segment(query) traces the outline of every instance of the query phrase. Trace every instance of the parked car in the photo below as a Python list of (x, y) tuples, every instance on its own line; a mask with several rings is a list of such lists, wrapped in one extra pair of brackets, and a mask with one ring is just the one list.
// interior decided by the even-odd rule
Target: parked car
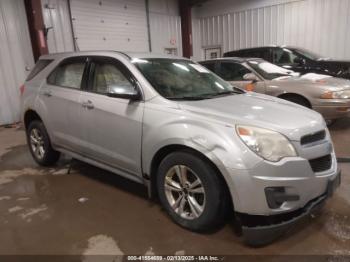
[(61, 153), (110, 171), (147, 186), (151, 195), (157, 194), (165, 210), (176, 223), (192, 231), (205, 231), (222, 223), (226, 217), (226, 211), (234, 212), (242, 223), (242, 231), (247, 243), (257, 245), (269, 242), (291, 225), (308, 214), (327, 199), (339, 184), (340, 177), (335, 154), (329, 132), (321, 115), (313, 111), (274, 97), (245, 92), (235, 88), (202, 66), (187, 59), (149, 54), (126, 54), (118, 52), (92, 52), (55, 54), (42, 56), (21, 90), (22, 96), (23, 118), (30, 152), (37, 163), (44, 166), (54, 165)]
[(224, 57), (251, 57), (260, 58), (285, 68), (290, 69), (296, 72), (300, 72), (301, 74), (310, 73), (316, 73), (329, 75), (342, 78), (350, 79), (350, 61), (333, 60), (329, 58), (325, 58), (308, 50), (302, 48), (285, 46), (270, 46), (266, 47), (243, 49), (224, 53)]
[(247, 90), (274, 96), (287, 100), (312, 109), (322, 114), (329, 124), (339, 118), (350, 116), (350, 80), (336, 78), (329, 76), (310, 73), (300, 77), (298, 73), (296, 74), (292, 71), (283, 68), (270, 63), (262, 59), (254, 58), (223, 58), (204, 61), (200, 63), (233, 85)]

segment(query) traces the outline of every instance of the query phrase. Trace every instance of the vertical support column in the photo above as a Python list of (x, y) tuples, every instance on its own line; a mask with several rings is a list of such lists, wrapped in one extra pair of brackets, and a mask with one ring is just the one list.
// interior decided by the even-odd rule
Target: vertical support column
[(28, 23), (30, 35), (33, 51), (35, 62), (41, 55), (48, 54), (48, 50), (46, 38), (45, 33), (46, 28), (44, 23), (42, 11), (41, 0), (25, 0), (25, 5)]
[(193, 55), (192, 36), (192, 25), (191, 8), (190, 1), (188, 0), (179, 0), (179, 5), (181, 20), (181, 26), (182, 40), (183, 56), (189, 58)]

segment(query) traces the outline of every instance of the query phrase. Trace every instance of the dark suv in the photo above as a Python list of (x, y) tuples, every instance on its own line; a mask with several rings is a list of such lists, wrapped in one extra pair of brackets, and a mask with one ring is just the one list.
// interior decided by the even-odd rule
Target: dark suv
[(261, 58), (275, 64), (294, 71), (299, 72), (302, 74), (309, 73), (315, 73), (331, 75), (332, 76), (350, 79), (350, 61), (340, 61), (332, 60), (328, 58), (324, 58), (314, 53), (301, 48), (282, 46), (271, 46), (267, 47), (263, 47), (243, 49), (224, 53), (224, 57), (252, 57)]

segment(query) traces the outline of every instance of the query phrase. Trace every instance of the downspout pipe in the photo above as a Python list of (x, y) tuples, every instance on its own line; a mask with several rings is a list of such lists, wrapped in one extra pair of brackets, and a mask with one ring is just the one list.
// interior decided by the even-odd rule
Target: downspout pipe
[(71, 9), (71, 1), (69, 0), (67, 0), (68, 9), (70, 20), (70, 25), (72, 34), (74, 50), (75, 52), (78, 51), (79, 51), (79, 49), (77, 45), (77, 39), (75, 35), (73, 23), (73, 19)]
[(149, 0), (145, 0), (146, 13), (147, 27), (148, 38), (149, 52), (152, 52), (152, 46), (151, 37), (150, 20), (149, 4)]

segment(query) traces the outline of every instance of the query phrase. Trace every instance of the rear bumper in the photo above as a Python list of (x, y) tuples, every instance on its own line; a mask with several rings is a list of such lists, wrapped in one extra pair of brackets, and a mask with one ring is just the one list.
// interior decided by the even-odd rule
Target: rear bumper
[(307, 217), (311, 214), (322, 208), (328, 198), (332, 196), (336, 188), (340, 185), (341, 181), (341, 172), (339, 169), (334, 179), (329, 180), (326, 192), (320, 196), (314, 199), (309, 202), (302, 208), (293, 212), (272, 216), (265, 217), (263, 216), (254, 216), (257, 223), (259, 219), (265, 218), (265, 221), (275, 221), (264, 225), (244, 225), (245, 221), (243, 219), (246, 219), (248, 215), (240, 215), (242, 216), (242, 223), (243, 221), (242, 232), (243, 238), (246, 244), (253, 246), (260, 246), (268, 244), (275, 240), (279, 237), (283, 235), (286, 231)]

